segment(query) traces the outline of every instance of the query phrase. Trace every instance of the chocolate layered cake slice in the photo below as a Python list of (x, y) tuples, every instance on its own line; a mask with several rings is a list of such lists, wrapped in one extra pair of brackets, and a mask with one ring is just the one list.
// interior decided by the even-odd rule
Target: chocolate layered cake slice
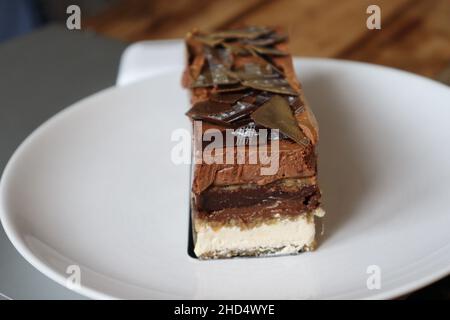
[(320, 205), (321, 194), (317, 182), (317, 158), (318, 128), (314, 117), (304, 98), (303, 92), (294, 72), (292, 61), (287, 49), (287, 37), (281, 29), (254, 26), (208, 33), (195, 30), (186, 36), (187, 66), (183, 75), (183, 85), (191, 90), (191, 107), (187, 114), (193, 121), (193, 138), (192, 213), (194, 244), (194, 253), (201, 259), (287, 254), (292, 254), (315, 249), (315, 220), (325, 214)]

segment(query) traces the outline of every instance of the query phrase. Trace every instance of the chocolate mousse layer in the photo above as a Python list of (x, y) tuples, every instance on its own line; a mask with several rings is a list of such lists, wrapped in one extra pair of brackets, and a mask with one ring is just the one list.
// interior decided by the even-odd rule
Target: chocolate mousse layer
[[(278, 169), (274, 174), (268, 175), (262, 175), (261, 168), (269, 166), (259, 162), (255, 164), (251, 164), (248, 160), (250, 152), (258, 152), (256, 147), (250, 146), (246, 146), (246, 156), (245, 163), (241, 164), (228, 164), (223, 161), (223, 163), (214, 163), (210, 164), (206, 163), (194, 164), (194, 175), (193, 179), (192, 190), (195, 194), (199, 194), (211, 186), (223, 186), (240, 184), (255, 183), (259, 185), (265, 185), (280, 179), (289, 178), (294, 178), (311, 177), (315, 175), (317, 159), (313, 146), (301, 147), (294, 142), (287, 140), (281, 140), (279, 143), (279, 150), (277, 155), (278, 161)], [(225, 156), (225, 148), (221, 151)]]

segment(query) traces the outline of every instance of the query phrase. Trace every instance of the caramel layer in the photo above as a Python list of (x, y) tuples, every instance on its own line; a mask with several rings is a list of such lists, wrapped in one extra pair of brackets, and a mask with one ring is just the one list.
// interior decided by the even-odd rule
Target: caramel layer
[(255, 227), (264, 223), (269, 224), (277, 221), (281, 218), (294, 218), (298, 216), (312, 211), (320, 206), (320, 192), (316, 192), (305, 202), (302, 200), (283, 200), (267, 201), (251, 206), (236, 208), (231, 208), (210, 212), (194, 210), (194, 224), (207, 223), (213, 228), (220, 228), (224, 226), (237, 226), (243, 229)]

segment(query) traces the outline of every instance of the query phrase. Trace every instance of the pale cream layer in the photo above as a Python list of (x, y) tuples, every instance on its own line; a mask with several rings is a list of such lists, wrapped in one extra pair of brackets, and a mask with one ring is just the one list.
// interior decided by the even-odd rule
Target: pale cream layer
[[(282, 219), (275, 223), (265, 224), (249, 229), (241, 229), (237, 226), (229, 227), (223, 227), (217, 230), (214, 230), (206, 224), (199, 225), (196, 231), (196, 241), (194, 250), (195, 254), (199, 257), (213, 253), (218, 256), (227, 256), (229, 252), (253, 252), (276, 251), (276, 254), (288, 254), (295, 253), (314, 244), (315, 228), (314, 220), (308, 215), (301, 215), (294, 219), (290, 218)], [(317, 216), (323, 216), (323, 210), (320, 207), (311, 213)]]

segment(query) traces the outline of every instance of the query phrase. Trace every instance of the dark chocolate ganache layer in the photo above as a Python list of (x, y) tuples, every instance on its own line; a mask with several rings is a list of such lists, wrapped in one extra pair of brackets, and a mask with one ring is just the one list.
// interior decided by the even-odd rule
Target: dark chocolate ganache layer
[(279, 200), (296, 200), (307, 208), (310, 206), (310, 202), (316, 198), (320, 197), (320, 191), (318, 187), (315, 183), (315, 179), (307, 178), (302, 179), (282, 179), (266, 185), (249, 184), (228, 186), (222, 187), (212, 186), (200, 194), (195, 196), (195, 205), (198, 210), (208, 212), (231, 208), (245, 207), (255, 205), (259, 203), (264, 204), (269, 204)]

